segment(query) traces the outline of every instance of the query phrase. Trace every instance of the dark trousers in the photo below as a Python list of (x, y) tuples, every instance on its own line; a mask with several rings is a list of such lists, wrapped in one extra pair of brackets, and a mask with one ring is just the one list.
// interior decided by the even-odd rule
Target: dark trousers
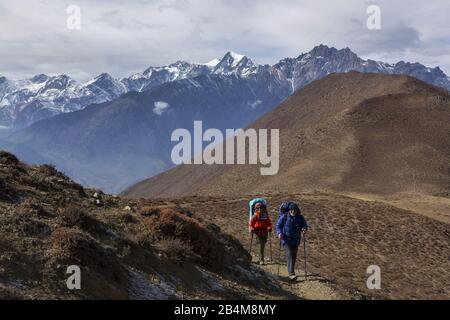
[(264, 261), (264, 256), (265, 246), (267, 242), (268, 238), (268, 234), (266, 233), (260, 233), (262, 234), (257, 234), (257, 235), (259, 242), (260, 248), (259, 259), (260, 261)]
[(284, 245), (286, 251), (286, 255), (287, 265), (289, 276), (294, 275), (295, 275), (295, 264), (297, 257), (298, 250), (298, 246), (294, 246)]

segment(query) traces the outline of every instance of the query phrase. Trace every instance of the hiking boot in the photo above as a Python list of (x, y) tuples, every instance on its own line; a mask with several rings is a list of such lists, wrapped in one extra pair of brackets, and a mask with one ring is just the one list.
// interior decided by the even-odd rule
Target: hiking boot
[(289, 280), (294, 281), (298, 278), (297, 277), (296, 275), (290, 275), (289, 278)]

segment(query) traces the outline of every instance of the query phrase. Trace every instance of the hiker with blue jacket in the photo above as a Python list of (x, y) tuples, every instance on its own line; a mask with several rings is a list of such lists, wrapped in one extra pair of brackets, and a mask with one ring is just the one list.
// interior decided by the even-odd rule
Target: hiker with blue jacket
[(300, 210), (299, 206), (295, 203), (291, 202), (287, 202), (282, 204), (280, 208), (280, 215), (276, 227), (276, 233), (286, 251), (287, 261), (287, 267), (290, 280), (296, 280), (295, 269), (295, 264), (299, 246), (301, 242), (302, 234), (306, 241), (306, 235), (308, 227), (307, 223)]

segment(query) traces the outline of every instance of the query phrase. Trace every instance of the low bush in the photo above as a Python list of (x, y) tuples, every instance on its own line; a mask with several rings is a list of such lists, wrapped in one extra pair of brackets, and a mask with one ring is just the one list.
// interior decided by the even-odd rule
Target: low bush
[(180, 263), (184, 262), (188, 260), (197, 260), (201, 258), (197, 255), (196, 255), (191, 246), (186, 242), (179, 238), (166, 238), (161, 240), (157, 242), (157, 247), (164, 252), (165, 255), (170, 259)]
[(173, 242), (173, 239), (178, 239), (179, 243), (183, 243), (191, 248), (199, 264), (205, 267), (216, 270), (225, 267), (225, 246), (218, 240), (217, 236), (202, 226), (195, 220), (186, 216), (185, 214), (176, 212), (171, 209), (163, 208), (158, 215), (154, 215), (144, 219), (143, 222), (146, 240), (152, 243), (157, 243), (166, 240)]
[(59, 211), (59, 215), (62, 221), (64, 226), (69, 227), (80, 226), (78, 227), (83, 228), (86, 222), (87, 219), (88, 221), (88, 216), (86, 212), (82, 209), (76, 206), (72, 205), (69, 206), (65, 208), (64, 208)]

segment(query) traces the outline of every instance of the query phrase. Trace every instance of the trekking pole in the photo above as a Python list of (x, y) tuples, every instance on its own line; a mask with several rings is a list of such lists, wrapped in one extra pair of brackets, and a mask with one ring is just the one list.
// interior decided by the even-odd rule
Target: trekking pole
[(306, 242), (306, 235), (304, 238), (304, 268), (305, 276), (305, 280), (307, 280), (307, 259)]
[(253, 235), (254, 235), (252, 231), (251, 236), (250, 251), (250, 256), (252, 252)]
[(272, 251), (272, 240), (271, 242), (272, 237), (271, 232), (269, 232), (269, 236), (270, 252), (270, 261), (273, 262)]
[(280, 244), (278, 257), (277, 264), (278, 264), (277, 277), (279, 277), (280, 265), (281, 254), (282, 246), (281, 241), (280, 239)]

